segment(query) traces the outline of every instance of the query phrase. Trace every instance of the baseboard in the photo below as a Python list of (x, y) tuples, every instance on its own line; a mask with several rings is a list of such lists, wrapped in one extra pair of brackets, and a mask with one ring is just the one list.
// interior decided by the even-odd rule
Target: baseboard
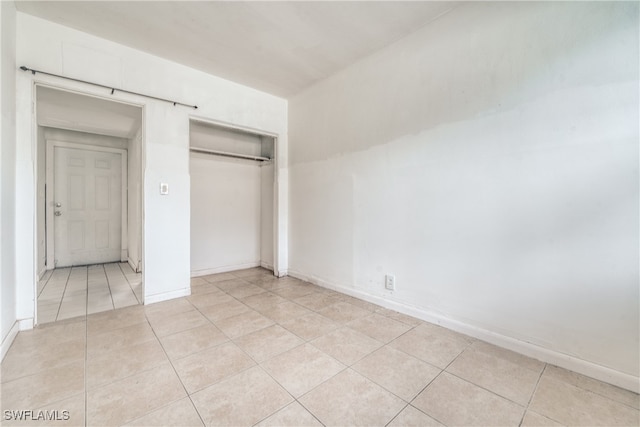
[(130, 257), (129, 259), (128, 257), (127, 262), (134, 272), (139, 273), (138, 268), (138, 264), (134, 262)]
[(20, 330), (19, 321), (15, 321), (6, 336), (3, 338), (0, 349), (0, 361), (4, 360), (4, 358)]
[(0, 362), (3, 360), (16, 337), (18, 332), (26, 330), (33, 329), (34, 325), (34, 318), (24, 319), (16, 320), (5, 337), (3, 337), (2, 342), (0, 348)]
[(191, 271), (191, 277), (198, 277), (212, 274), (216, 274), (221, 273), (238, 270), (257, 267), (261, 266), (261, 262), (254, 262), (250, 263), (240, 264), (212, 268), (199, 270)]
[(273, 265), (270, 264), (265, 262), (261, 262), (260, 264), (260, 268), (261, 267), (268, 270), (273, 272), (274, 270), (274, 269)]
[(18, 320), (19, 328), (20, 331), (30, 330), (34, 328), (35, 322), (34, 323), (34, 318), (28, 318), (26, 319), (22, 319)]
[(632, 375), (623, 373), (604, 366), (533, 344), (487, 330), (420, 308), (389, 300), (382, 297), (369, 294), (362, 291), (330, 283), (322, 279), (293, 270), (289, 270), (288, 275), (312, 283), (316, 285), (361, 299), (381, 306), (464, 334), (535, 359), (573, 371), (636, 393), (640, 393), (640, 379)]
[(146, 305), (160, 302), (173, 299), (187, 296), (191, 295), (191, 291), (190, 287), (186, 288), (175, 291), (152, 295), (144, 295), (144, 304)]

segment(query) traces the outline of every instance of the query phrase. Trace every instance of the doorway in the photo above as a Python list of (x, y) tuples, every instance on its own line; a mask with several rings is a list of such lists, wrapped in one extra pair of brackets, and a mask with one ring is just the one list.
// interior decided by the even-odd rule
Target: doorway
[(143, 292), (142, 219), (142, 148), (143, 132), (141, 107), (95, 97), (36, 83), (37, 169), (37, 253), (38, 283), (36, 309), (36, 324), (142, 303)]

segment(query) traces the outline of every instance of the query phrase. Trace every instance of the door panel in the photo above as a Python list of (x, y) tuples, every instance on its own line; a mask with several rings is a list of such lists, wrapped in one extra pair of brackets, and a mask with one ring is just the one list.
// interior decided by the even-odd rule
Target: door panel
[(100, 220), (95, 222), (95, 237), (96, 243), (95, 245), (96, 249), (107, 249), (109, 246), (109, 221), (104, 220)]
[(68, 249), (72, 251), (79, 251), (85, 249), (84, 242), (85, 244), (84, 221), (71, 220), (67, 222), (67, 237)]
[(98, 211), (108, 211), (110, 208), (110, 181), (108, 176), (95, 176), (95, 209)]
[(59, 147), (54, 147), (54, 203), (56, 212), (54, 216), (54, 247), (57, 267), (119, 261), (121, 256), (122, 186), (121, 154), (108, 152)]

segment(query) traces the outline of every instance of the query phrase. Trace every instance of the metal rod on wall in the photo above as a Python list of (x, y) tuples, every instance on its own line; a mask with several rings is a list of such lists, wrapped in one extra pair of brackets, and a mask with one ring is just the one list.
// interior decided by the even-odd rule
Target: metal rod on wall
[(117, 91), (160, 101), (171, 103), (175, 106), (178, 105), (184, 106), (189, 108), (198, 109), (198, 105), (192, 105), (167, 99), (144, 94), (122, 89), (116, 88), (109, 86), (74, 78), (50, 73), (39, 70), (29, 68), (25, 66), (21, 66), (20, 69), (24, 71), (30, 71), (34, 75), (37, 73), (61, 78), (86, 84), (88, 84), (107, 89), (110, 89), (112, 95)]
[(238, 153), (234, 153), (222, 151), (205, 149), (203, 148), (191, 147), (189, 151), (193, 152), (221, 156), (250, 160), (262, 162), (270, 161), (272, 158), (267, 157), (248, 155)]

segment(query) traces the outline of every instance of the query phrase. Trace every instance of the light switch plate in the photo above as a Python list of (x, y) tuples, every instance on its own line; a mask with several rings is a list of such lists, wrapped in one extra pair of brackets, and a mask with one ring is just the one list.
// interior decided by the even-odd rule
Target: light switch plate
[(169, 187), (168, 183), (160, 183), (160, 194), (163, 195), (168, 195), (169, 193)]

